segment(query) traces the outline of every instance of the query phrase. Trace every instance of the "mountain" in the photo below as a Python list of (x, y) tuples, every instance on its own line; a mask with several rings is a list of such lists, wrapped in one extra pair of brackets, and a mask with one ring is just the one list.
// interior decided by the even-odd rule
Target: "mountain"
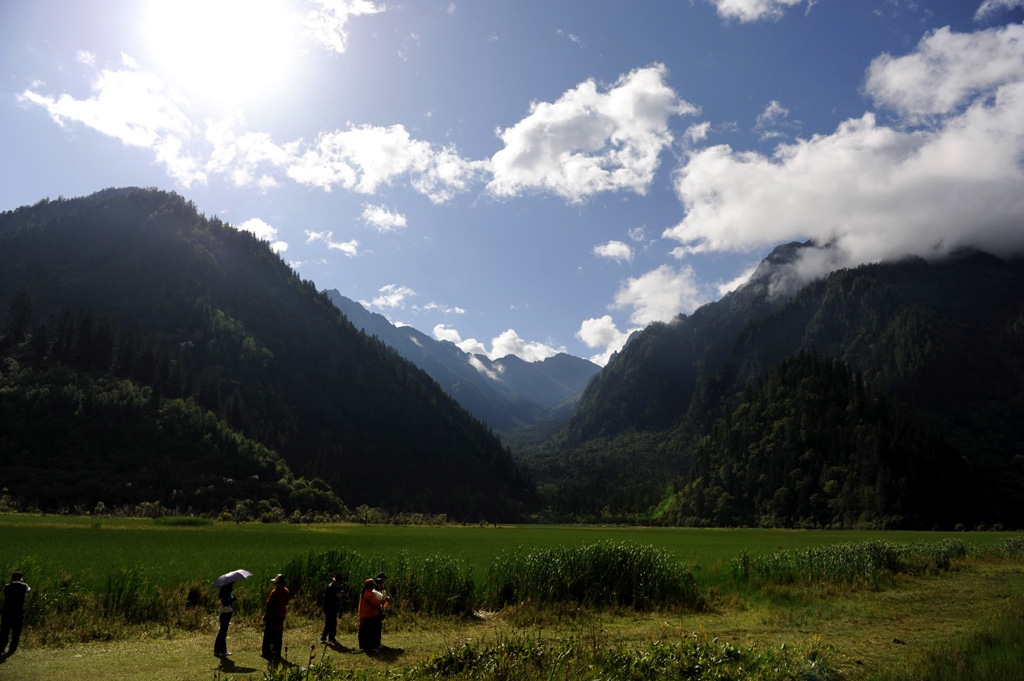
[(784, 297), (773, 294), (773, 283), (799, 255), (805, 244), (791, 243), (776, 248), (756, 269), (747, 283), (721, 300), (698, 308), (691, 316), (679, 314), (671, 323), (655, 323), (636, 333), (581, 395), (579, 408), (565, 429), (568, 445), (628, 431), (665, 430), (687, 411), (701, 381), (722, 366), (729, 354), (731, 340), (753, 320), (766, 316), (785, 302)]
[[(311, 282), (304, 281), (263, 242), (218, 220), (200, 215), (192, 203), (175, 194), (149, 189), (109, 189), (84, 198), (49, 200), (0, 214), (0, 300), (12, 300), (4, 343), (8, 367), (25, 365), (24, 390), (2, 393), (8, 413), (31, 413), (36, 380), (51, 385), (99, 384), (77, 403), (103, 402), (114, 384), (142, 391), (158, 413), (179, 399), (187, 412), (197, 406), (210, 415), (261, 457), (280, 457), (289, 470), (329, 481), (331, 490), (350, 506), (365, 504), (391, 510), (443, 513), (466, 520), (516, 518), (532, 501), (532, 492), (507, 452), (487, 428), (451, 399), (428, 375), (379, 342), (356, 330)], [(90, 414), (77, 408), (51, 424), (81, 434), (79, 441), (57, 440), (38, 428), (0, 431), (0, 477), (29, 461), (39, 476), (79, 457), (95, 462), (110, 439), (119, 440), (117, 460), (141, 467), (150, 455), (151, 441), (104, 435), (81, 424)], [(183, 437), (161, 451), (171, 469), (188, 464), (197, 443)], [(129, 433), (134, 419), (114, 414), (105, 424)], [(48, 383), (51, 373), (76, 372)], [(103, 499), (83, 498), (88, 505)]]
[(563, 424), (570, 416), (580, 391), (601, 368), (591, 362), (563, 353), (538, 362), (527, 362), (513, 355), (493, 361), (483, 356), (466, 353), (449, 341), (438, 341), (409, 326), (397, 327), (381, 315), (369, 312), (362, 305), (331, 289), (326, 295), (357, 328), (383, 342), (425, 371), (472, 414), (498, 432), (508, 441), (526, 443), (541, 440)]
[[(769, 256), (748, 283), (722, 299), (666, 324), (654, 324), (637, 335), (584, 391), (577, 412), (552, 441), (527, 461), (559, 513), (592, 517), (600, 513), (645, 514), (658, 521), (692, 524), (739, 524), (922, 527), (1003, 523), (1024, 526), (1024, 422), (1018, 417), (1024, 407), (1024, 263), (968, 251), (939, 262), (912, 260), (842, 270), (799, 288), (782, 286), (805, 245), (788, 243)], [(928, 498), (949, 499), (951, 514), (919, 501)], [(781, 474), (768, 475), (768, 460), (790, 467)], [(868, 497), (872, 499), (858, 508), (852, 496)], [(779, 493), (776, 507), (766, 502)]]

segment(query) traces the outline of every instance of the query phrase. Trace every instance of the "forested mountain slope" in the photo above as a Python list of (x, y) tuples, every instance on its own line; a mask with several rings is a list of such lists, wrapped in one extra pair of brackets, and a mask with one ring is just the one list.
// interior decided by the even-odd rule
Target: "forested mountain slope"
[(401, 355), (427, 372), (451, 395), (471, 413), (511, 442), (534, 442), (542, 439), (568, 420), (580, 391), (601, 368), (587, 360), (562, 354), (537, 362), (527, 362), (513, 355), (495, 360), (465, 352), (450, 342), (436, 340), (409, 326), (396, 327), (381, 315), (369, 312), (360, 304), (333, 290), (326, 294), (356, 327), (392, 347)]
[[(665, 521), (719, 524), (942, 525), (960, 521), (1024, 525), (1019, 489), (1024, 480), (1024, 342), (1024, 263), (973, 252), (932, 263), (916, 260), (846, 269), (804, 286), (792, 296), (772, 296), (773, 273), (784, 267), (802, 247), (794, 243), (775, 251), (749, 283), (727, 296), (671, 323), (653, 325), (634, 338), (584, 392), (578, 412), (556, 439), (529, 461), (561, 513), (583, 515), (653, 512)], [(780, 496), (778, 506), (765, 506), (764, 499), (802, 479), (808, 497), (843, 471), (859, 471), (855, 487), (877, 486), (880, 496), (860, 509), (834, 502), (831, 513), (821, 512), (822, 497), (816, 497), (817, 511)], [(827, 381), (790, 384), (772, 372), (790, 372), (784, 363), (804, 355), (835, 369), (838, 383), (860, 386), (885, 404), (864, 410), (855, 398), (828, 396), (836, 387)], [(778, 434), (822, 403), (855, 413), (843, 427), (878, 437), (850, 437), (834, 447), (821, 447), (823, 432), (843, 433), (842, 428), (796, 427), (781, 441)], [(696, 495), (733, 478), (725, 469), (760, 470), (753, 460), (760, 456), (791, 466), (786, 478), (743, 489), (739, 485), (698, 504)], [(921, 506), (929, 495), (956, 495), (945, 509), (958, 508), (959, 519), (937, 507)], [(756, 406), (762, 413), (780, 413), (779, 420), (744, 420)], [(764, 395), (757, 387), (772, 379), (784, 387)], [(956, 484), (937, 487), (937, 478)], [(797, 396), (806, 409), (793, 409)], [(815, 423), (839, 423), (821, 416)]]
[[(238, 434), (280, 455), (291, 469), (310, 478), (321, 476), (350, 507), (364, 503), (389, 509), (443, 512), (465, 519), (515, 517), (532, 498), (528, 486), (494, 435), (459, 406), (425, 373), (353, 327), (311, 282), (301, 280), (265, 243), (218, 220), (199, 215), (193, 204), (176, 194), (147, 189), (118, 189), (70, 200), (47, 201), (0, 214), (0, 301), (11, 301), (23, 286), (30, 296), (31, 319), (20, 323), (21, 352), (32, 346), (47, 362), (92, 347), (99, 358), (91, 370), (98, 377), (109, 375), (151, 388), (158, 397), (191, 401), (227, 421)], [(49, 457), (74, 455), (23, 442), (12, 444), (9, 436), (0, 459), (0, 470), (29, 455), (39, 465)], [(56, 329), (66, 338), (42, 337)], [(190, 452), (183, 446), (178, 456), (187, 458)], [(141, 445), (136, 457), (149, 455)]]

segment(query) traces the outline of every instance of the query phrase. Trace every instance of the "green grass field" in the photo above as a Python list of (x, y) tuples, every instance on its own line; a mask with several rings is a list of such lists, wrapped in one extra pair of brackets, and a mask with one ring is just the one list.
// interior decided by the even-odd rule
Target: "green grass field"
[[(272, 577), (295, 559), (332, 550), (352, 552), (382, 565), (448, 557), (468, 567), (479, 592), (496, 557), (513, 548), (544, 555), (543, 549), (572, 549), (612, 541), (657, 548), (690, 569), (707, 608), (665, 607), (639, 611), (612, 605), (595, 608), (529, 603), (479, 618), (426, 615), (398, 607), (387, 628), (390, 656), (372, 660), (354, 650), (354, 616), (345, 612), (340, 630), (349, 649), (327, 651), (333, 669), (370, 678), (387, 671), (412, 670), (408, 679), (436, 678), (550, 678), (551, 667), (530, 668), (532, 656), (566, 659), (565, 678), (589, 678), (587, 669), (614, 664), (634, 670), (680, 658), (680, 650), (663, 648), (671, 641), (689, 641), (688, 653), (727, 661), (730, 654), (750, 665), (784, 651), (801, 671), (757, 678), (865, 679), (912, 667), (920, 659), (930, 665), (917, 676), (881, 676), (877, 678), (927, 678), (944, 665), (960, 665), (966, 651), (998, 649), (1011, 658), (1017, 647), (992, 635), (1007, 628), (990, 624), (994, 613), (1015, 622), (1024, 599), (1024, 571), (1019, 554), (1011, 559), (963, 557), (952, 566), (884, 582), (806, 583), (736, 577), (733, 565), (742, 553), (754, 559), (781, 551), (796, 553), (837, 544), (886, 541), (903, 545), (957, 540), (983, 551), (1022, 536), (1016, 533), (944, 533), (677, 529), (576, 526), (378, 526), (215, 523), (188, 527), (143, 519), (0, 515), (0, 577), (20, 568), (39, 599), (68, 599), (71, 606), (45, 605), (48, 619), (27, 630), (21, 652), (0, 662), (2, 679), (123, 679), (262, 678), (267, 666), (259, 658), (259, 611)], [(230, 644), (238, 653), (229, 664), (218, 663), (210, 653), (215, 620), (211, 582), (217, 575), (240, 567), (255, 575), (237, 586), (238, 599), (248, 605), (233, 619)], [(142, 592), (152, 613), (173, 600), (175, 610), (133, 620), (129, 611), (118, 611), (116, 627), (95, 614), (113, 584), (125, 585), (124, 574), (148, 584)], [(308, 600), (290, 615), (286, 635), (296, 667), (285, 669), (281, 678), (299, 674), (320, 627)], [(438, 677), (437, 664), (462, 666), (468, 656), (481, 661), (485, 652), (512, 666), (495, 672), (471, 669)], [(678, 678), (679, 669), (659, 668), (646, 678)], [(719, 645), (748, 646), (742, 652), (715, 653)], [(438, 651), (449, 651), (434, 667), (421, 667)], [(748, 678), (726, 670), (716, 676), (710, 670), (705, 678)], [(1012, 662), (999, 673), (1014, 673), (1024, 668)], [(832, 676), (812, 666), (827, 662)]]
[(1015, 533), (946, 533), (819, 531), (572, 526), (388, 526), (221, 523), (197, 527), (162, 526), (149, 519), (96, 518), (60, 516), (0, 515), (0, 569), (21, 569), (39, 579), (65, 570), (83, 587), (97, 587), (117, 568), (140, 567), (155, 584), (210, 579), (235, 568), (246, 568), (261, 578), (271, 579), (292, 558), (310, 551), (349, 549), (370, 557), (385, 557), (407, 552), (410, 556), (451, 555), (467, 560), (479, 582), (492, 559), (504, 550), (517, 547), (538, 548), (579, 545), (607, 540), (636, 542), (667, 550), (694, 568), (699, 581), (737, 557), (743, 549), (755, 556), (783, 549), (795, 549), (879, 539), (898, 542), (933, 541), (954, 537), (987, 547)]

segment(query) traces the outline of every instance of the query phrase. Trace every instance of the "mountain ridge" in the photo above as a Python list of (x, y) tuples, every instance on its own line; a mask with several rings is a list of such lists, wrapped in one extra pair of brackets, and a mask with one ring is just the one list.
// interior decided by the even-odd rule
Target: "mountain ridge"
[[(121, 330), (113, 357), (121, 350), (149, 353), (146, 384), (176, 393), (224, 416), (233, 412), (245, 434), (280, 454), (294, 471), (326, 479), (348, 505), (368, 504), (395, 511), (443, 512), (462, 519), (515, 518), (532, 502), (530, 487), (496, 437), (446, 394), (426, 373), (355, 329), (311, 282), (304, 281), (262, 240), (197, 212), (195, 205), (176, 194), (150, 189), (122, 188), (75, 199), (47, 200), (0, 214), (0, 247), (6, 262), (0, 273), (0, 299), (10, 300), (20, 286), (31, 291), (35, 319), (83, 310), (114, 319)], [(375, 469), (382, 483), (371, 486), (362, 479)]]
[[(1024, 409), (1024, 262), (968, 250), (934, 263), (913, 259), (840, 270), (804, 285), (790, 295), (773, 295), (800, 250), (811, 244), (785, 244), (768, 257), (748, 283), (719, 300), (668, 323), (652, 325), (640, 332), (584, 391), (577, 412), (557, 436), (526, 459), (541, 487), (558, 493), (548, 499), (560, 513), (592, 518), (606, 506), (618, 517), (649, 513), (687, 488), (689, 495), (715, 488), (709, 478), (699, 484), (691, 477), (697, 454), (722, 465), (745, 467), (755, 462), (728, 450), (730, 439), (715, 440), (717, 449), (701, 449), (701, 443), (736, 410), (787, 399), (784, 392), (761, 397), (755, 390), (786, 362), (804, 353), (840, 363), (860, 382), (893, 405), (863, 412), (863, 427), (884, 434), (887, 427), (874, 421), (905, 409), (916, 435), (907, 440), (909, 448), (938, 437), (938, 449), (951, 449), (970, 462), (970, 477), (961, 478), (962, 490), (944, 489), (979, 501), (978, 513), (964, 511), (964, 522), (1024, 524), (1019, 495), (1014, 485), (1024, 485), (1024, 430), (1017, 415)], [(808, 511), (802, 522), (848, 525), (911, 522), (930, 527), (927, 516), (899, 511), (892, 496), (875, 508), (828, 517)], [(815, 450), (808, 463), (820, 456), (865, 457), (870, 444), (864, 443)], [(712, 522), (687, 503), (676, 503), (675, 521)], [(781, 514), (718, 515), (719, 519), (785, 523)], [(745, 425), (770, 439), (772, 422), (748, 421)], [(863, 471), (897, 464), (893, 458), (857, 465)], [(927, 478), (910, 471), (904, 485), (920, 484)], [(786, 446), (813, 446), (798, 438), (785, 441)], [(722, 502), (748, 492), (715, 497)], [(949, 518), (935, 518), (935, 524), (948, 524)], [(743, 436), (756, 443), (756, 432)], [(914, 466), (928, 466), (926, 457)]]
[(559, 426), (567, 419), (581, 390), (601, 368), (587, 360), (562, 353), (538, 362), (527, 362), (514, 355), (492, 360), (482, 355), (467, 353), (448, 341), (436, 340), (410, 326), (395, 326), (382, 315), (369, 311), (361, 304), (342, 295), (336, 290), (328, 290), (327, 296), (357, 328), (394, 348), (398, 353), (430, 374), (440, 385), (472, 414), (501, 434), (504, 440), (516, 442), (535, 442)]

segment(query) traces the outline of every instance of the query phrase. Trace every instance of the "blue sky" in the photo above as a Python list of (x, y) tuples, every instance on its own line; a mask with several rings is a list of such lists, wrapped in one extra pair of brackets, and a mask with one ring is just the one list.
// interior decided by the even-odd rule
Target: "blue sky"
[(1024, 0), (670, 0), (649, 2), (496, 0), (373, 2), (366, 0), (180, 0), (176, 2), (35, 0), (0, 7), (0, 210), (119, 185), (154, 186), (183, 194), (204, 212), (261, 235), (306, 279), (362, 302), (371, 310), (477, 353), (538, 360), (562, 350), (603, 364), (632, 331), (720, 298), (778, 243), (815, 239), (819, 244), (776, 285), (788, 287), (838, 268), (912, 255), (933, 258), (968, 245), (1008, 255), (1024, 251)]

